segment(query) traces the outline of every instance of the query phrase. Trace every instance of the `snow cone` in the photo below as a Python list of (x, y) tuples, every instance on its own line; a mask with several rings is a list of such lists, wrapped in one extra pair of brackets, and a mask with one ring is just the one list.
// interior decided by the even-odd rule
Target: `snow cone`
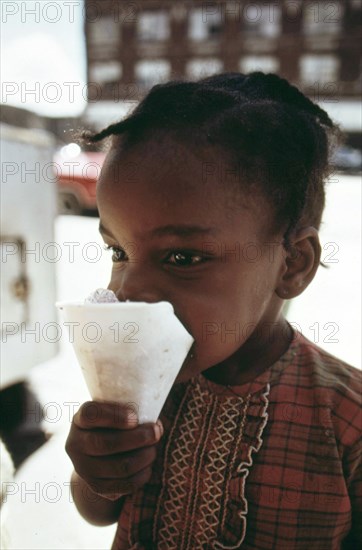
[(112, 291), (98, 289), (84, 302), (57, 302), (57, 306), (61, 311), (68, 327), (72, 343), (90, 393), (93, 400), (116, 402), (130, 405), (137, 410), (139, 422), (156, 422), (169, 392), (194, 340), (173, 312), (173, 306), (168, 302), (149, 303), (143, 302), (119, 302)]

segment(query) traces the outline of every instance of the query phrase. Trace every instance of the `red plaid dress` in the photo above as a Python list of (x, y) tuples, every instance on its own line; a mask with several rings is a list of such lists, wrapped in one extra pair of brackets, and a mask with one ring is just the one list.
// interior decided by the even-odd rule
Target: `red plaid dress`
[(249, 549), (307, 549), (330, 550), (362, 548), (361, 484), (361, 372), (322, 350), (297, 333), (286, 353), (266, 371), (250, 383), (228, 389), (207, 380), (202, 374), (187, 383), (174, 385), (160, 415), (166, 431), (160, 443), (151, 481), (134, 495), (125, 497), (112, 550), (135, 549), (175, 550)]

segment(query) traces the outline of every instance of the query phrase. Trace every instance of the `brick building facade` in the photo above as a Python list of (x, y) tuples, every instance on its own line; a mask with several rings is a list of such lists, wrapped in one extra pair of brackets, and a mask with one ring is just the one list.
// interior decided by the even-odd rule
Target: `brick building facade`
[[(292, 0), (258, 1), (230, 1), (210, 2), (200, 1), (140, 0), (136, 2), (117, 0), (85, 0), (85, 27), (88, 67), (88, 94), (90, 103), (105, 102), (137, 101), (153, 84), (174, 78), (195, 78), (221, 71), (236, 71), (247, 72), (258, 69), (268, 72), (275, 72), (291, 81), (314, 100), (328, 104), (332, 107), (344, 100), (355, 102), (360, 99), (361, 81), (361, 0), (311, 1)], [(352, 121), (357, 117), (355, 111), (348, 116)]]

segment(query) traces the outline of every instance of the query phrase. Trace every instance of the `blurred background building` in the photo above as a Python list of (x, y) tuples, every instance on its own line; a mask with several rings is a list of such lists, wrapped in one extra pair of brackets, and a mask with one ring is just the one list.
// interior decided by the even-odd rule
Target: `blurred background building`
[(361, 14), (361, 0), (351, 0), (330, 2), (322, 0), (309, 2), (282, 0), (267, 2), (230, 1), (208, 2), (198, 0), (179, 2), (164, 0), (141, 0), (135, 3), (110, 0), (86, 0), (85, 32), (88, 69), (88, 98), (90, 102), (87, 108), (86, 118), (97, 126), (120, 117), (120, 103), (136, 101), (155, 84), (173, 78), (186, 78), (193, 79), (224, 71), (249, 72), (255, 70), (278, 73), (296, 85), (313, 100), (321, 103), (336, 120), (340, 120), (348, 134), (348, 144), (361, 149), (360, 118), (360, 96), (362, 73), (360, 40), (362, 27)]

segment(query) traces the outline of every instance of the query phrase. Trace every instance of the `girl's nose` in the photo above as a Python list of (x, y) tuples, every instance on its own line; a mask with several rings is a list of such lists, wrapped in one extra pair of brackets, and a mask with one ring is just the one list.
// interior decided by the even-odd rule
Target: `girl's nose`
[(119, 282), (114, 285), (115, 287), (114, 291), (119, 301), (124, 301), (128, 300), (133, 301), (142, 301), (150, 303), (153, 303), (165, 300), (165, 296), (151, 278), (150, 273), (143, 269), (139, 271), (132, 270), (128, 273), (123, 273)]

